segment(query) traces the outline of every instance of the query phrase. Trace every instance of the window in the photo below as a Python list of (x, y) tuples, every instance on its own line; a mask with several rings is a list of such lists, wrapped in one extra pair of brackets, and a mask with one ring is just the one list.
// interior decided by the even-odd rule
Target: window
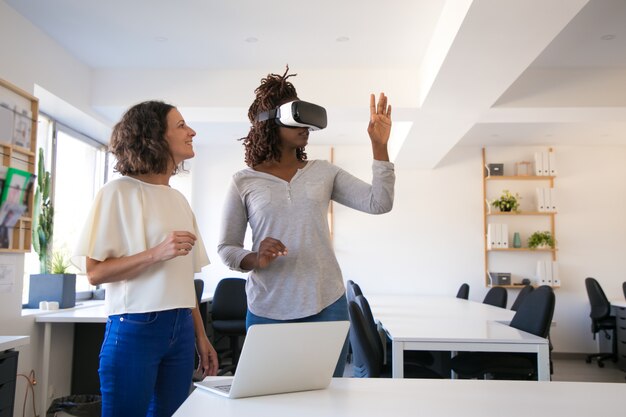
[[(38, 136), (38, 143), (46, 155), (46, 169), (52, 173), (52, 198), (55, 212), (54, 217), (53, 244), (54, 251), (61, 251), (69, 256), (73, 251), (95, 196), (105, 180), (106, 153), (103, 145), (41, 114)], [(40, 272), (38, 255), (33, 251), (25, 256), (23, 301), (28, 302), (28, 275)], [(93, 289), (84, 275), (77, 275), (77, 293), (80, 299), (82, 292), (89, 292)]]

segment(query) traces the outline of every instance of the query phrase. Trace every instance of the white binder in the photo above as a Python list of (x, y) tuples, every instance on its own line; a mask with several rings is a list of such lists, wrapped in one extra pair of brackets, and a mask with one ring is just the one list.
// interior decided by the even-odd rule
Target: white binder
[(549, 175), (554, 176), (557, 174), (556, 165), (555, 153), (553, 152), (548, 152), (549, 168)]
[(501, 248), (503, 248), (508, 249), (509, 247), (508, 225), (509, 224), (501, 224)]
[(495, 225), (493, 224), (488, 224), (487, 229), (487, 248), (488, 250), (495, 249)]
[(549, 188), (550, 201), (549, 206), (551, 212), (556, 212), (557, 210), (557, 206), (555, 193), (555, 189), (553, 188)]
[(502, 246), (501, 242), (502, 238), (501, 236), (502, 232), (501, 224), (495, 223), (494, 225), (493, 223), (494, 229), (494, 234), (495, 248), (499, 250)]
[(537, 260), (536, 275), (536, 280), (538, 285), (547, 285), (546, 269), (545, 265), (547, 264), (543, 261), (539, 260), (538, 262)]
[(544, 266), (545, 270), (546, 280), (546, 285), (552, 286), (553, 284), (553, 275), (552, 262), (550, 261), (543, 261)]
[(542, 153), (541, 151), (542, 159), (542, 176), (546, 176), (550, 175), (549, 162), (549, 152), (547, 151), (543, 151)]
[(543, 163), (542, 156), (540, 152), (535, 152), (535, 176), (539, 176), (543, 175)]
[(553, 211), (552, 210), (551, 199), (551, 189), (549, 188), (542, 188), (544, 203), (544, 211), (549, 212)]
[(542, 188), (536, 188), (537, 204), (537, 210), (540, 212), (544, 212), (546, 211), (544, 194)]
[(559, 273), (558, 262), (556, 261), (552, 261), (552, 266), (551, 264), (552, 270), (552, 285), (556, 286), (560, 286), (561, 284)]

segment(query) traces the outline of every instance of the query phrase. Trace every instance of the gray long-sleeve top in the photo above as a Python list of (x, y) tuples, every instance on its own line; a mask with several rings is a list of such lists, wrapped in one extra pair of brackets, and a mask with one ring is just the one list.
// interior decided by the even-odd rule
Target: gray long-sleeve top
[[(245, 255), (258, 250), (260, 242), (267, 237), (278, 239), (286, 246), (289, 254), (277, 258), (266, 268), (250, 271), (246, 287), (249, 310), (256, 315), (272, 319), (285, 320), (305, 317), (316, 314), (336, 301), (345, 291), (341, 271), (332, 247), (327, 216), (330, 200), (367, 213), (378, 214), (389, 212), (393, 207), (395, 176), (393, 163), (374, 160), (372, 186), (366, 183), (327, 161), (313, 160), (298, 171), (289, 183), (275, 176), (248, 168), (234, 174), (225, 202), (218, 252), (224, 263), (233, 270), (244, 271), (239, 267)], [(243, 247), (247, 224), (251, 225), (253, 246), (251, 252)]]

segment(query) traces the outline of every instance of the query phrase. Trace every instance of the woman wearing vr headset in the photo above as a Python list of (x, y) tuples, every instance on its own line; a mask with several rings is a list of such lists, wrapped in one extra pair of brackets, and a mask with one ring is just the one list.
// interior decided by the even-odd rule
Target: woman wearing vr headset
[[(249, 109), (248, 116), (252, 124), (248, 136), (243, 139), (247, 168), (234, 174), (226, 199), (218, 254), (231, 269), (249, 273), (246, 288), (248, 300), (247, 326), (265, 323), (349, 320), (343, 277), (333, 250), (327, 218), (328, 207), (331, 200), (363, 212), (378, 214), (389, 212), (393, 205), (395, 176), (393, 164), (389, 160), (387, 148), (391, 126), (391, 106), (387, 106), (387, 97), (381, 93), (377, 105), (373, 93), (370, 98), (370, 119), (368, 129), (373, 151), (373, 178), (371, 186), (327, 161), (317, 160), (308, 161), (305, 151), (310, 131), (325, 128), (326, 112), (322, 107), (299, 100), (294, 86), (288, 80), (288, 69), (283, 75), (269, 74), (255, 91), (256, 97)], [(347, 353), (347, 339), (333, 375), (343, 376)], [(251, 228), (253, 241), (251, 250), (244, 249), (244, 240), (248, 222)]]

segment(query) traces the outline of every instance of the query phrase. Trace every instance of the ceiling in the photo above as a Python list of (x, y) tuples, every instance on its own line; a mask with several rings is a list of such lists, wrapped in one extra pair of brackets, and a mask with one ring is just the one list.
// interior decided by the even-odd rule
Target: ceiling
[(391, 144), (397, 162), (421, 168), (434, 168), (454, 146), (626, 144), (626, 2), (622, 0), (389, 0), (385, 2), (365, 0), (328, 1), (250, 0), (225, 1), (205, 0), (158, 1), (154, 0), (109, 0), (105, 2), (77, 0), (3, 0), (93, 71), (92, 108), (112, 124), (131, 103), (156, 96), (176, 104), (199, 135), (210, 143), (229, 144), (247, 133), (246, 112), (261, 77), (270, 72), (282, 72), (286, 64), (299, 76), (293, 79), (301, 97), (322, 104), (329, 110), (329, 128), (311, 136), (319, 144), (346, 145), (366, 142), (368, 93), (385, 90), (394, 108), (394, 129)]

